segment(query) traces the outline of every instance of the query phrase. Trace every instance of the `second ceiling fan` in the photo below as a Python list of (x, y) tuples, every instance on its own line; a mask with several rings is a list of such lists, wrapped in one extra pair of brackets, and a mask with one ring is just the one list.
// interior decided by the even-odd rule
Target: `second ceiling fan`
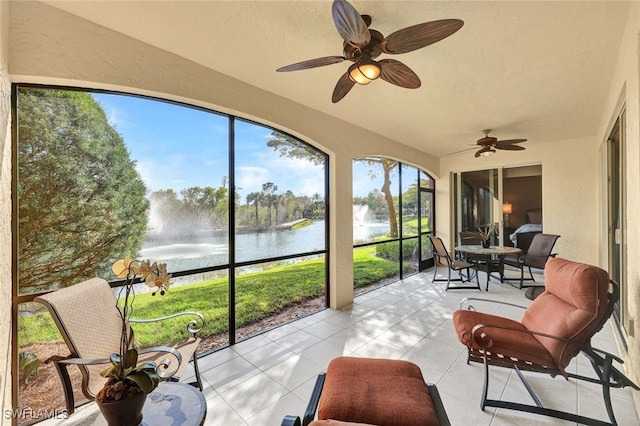
[(346, 73), (341, 76), (333, 90), (332, 103), (340, 101), (356, 83), (365, 85), (378, 78), (398, 86), (408, 88), (418, 88), (422, 84), (419, 78), (409, 67), (394, 59), (383, 59), (379, 61), (374, 60), (383, 53), (390, 54), (402, 54), (422, 48), (446, 38), (460, 29), (465, 22), (457, 19), (445, 19), (414, 25), (394, 32), (385, 38), (378, 30), (368, 28), (371, 23), (371, 16), (361, 14), (345, 0), (334, 0), (332, 7), (333, 19), (339, 34), (343, 39), (343, 55), (323, 57), (304, 61), (278, 68), (277, 72), (285, 72), (301, 70), (339, 63), (345, 60), (353, 62)]
[(518, 139), (498, 140), (497, 138), (488, 136), (492, 129), (487, 129), (482, 132), (486, 135), (475, 143), (481, 147), (475, 154), (476, 157), (493, 155), (497, 150), (525, 150), (525, 147), (516, 144), (527, 141), (527, 139)]

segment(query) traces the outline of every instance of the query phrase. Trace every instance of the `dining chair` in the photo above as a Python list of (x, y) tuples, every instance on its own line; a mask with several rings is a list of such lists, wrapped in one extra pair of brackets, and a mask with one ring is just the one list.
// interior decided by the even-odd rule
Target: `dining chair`
[[(71, 354), (65, 356), (54, 355), (45, 362), (53, 362), (62, 383), (66, 402), (67, 413), (72, 414), (76, 407), (72, 383), (68, 368), (74, 365), (79, 368), (82, 376), (81, 391), (86, 398), (93, 401), (107, 379), (99, 374), (109, 365), (111, 353), (118, 353), (121, 339), (122, 323), (118, 310), (118, 302), (113, 290), (107, 281), (99, 278), (94, 278), (77, 284), (38, 296), (33, 300), (46, 306)], [(202, 383), (197, 361), (196, 352), (200, 339), (197, 334), (204, 325), (204, 317), (198, 312), (179, 312), (162, 318), (146, 319), (130, 319), (128, 333), (134, 333), (130, 323), (143, 322), (155, 322), (183, 316), (187, 318), (186, 333), (188, 337), (165, 347), (141, 348), (139, 361), (155, 360), (161, 363), (166, 359), (170, 362), (168, 366), (161, 364), (157, 374), (164, 380), (178, 381), (191, 359), (196, 380), (191, 384), (202, 390)], [(175, 350), (179, 351), (176, 357)]]
[[(526, 280), (536, 282), (533, 275), (532, 268), (544, 270), (548, 259), (557, 255), (552, 252), (555, 244), (560, 235), (539, 233), (534, 235), (530, 245), (528, 251), (514, 258), (508, 257), (504, 260), (504, 264), (517, 268), (520, 272), (519, 283), (519, 289), (526, 287), (543, 287), (544, 285), (533, 284), (529, 285), (522, 284)], [(524, 278), (524, 268), (527, 267), (529, 272), (530, 278)], [(506, 276), (505, 280), (510, 280)]]
[[(477, 272), (476, 265), (467, 261), (458, 259), (452, 259), (441, 239), (437, 236), (431, 235), (429, 238), (431, 243), (432, 251), (434, 258), (434, 271), (433, 282), (447, 282), (445, 290), (454, 289), (476, 289), (481, 290)], [(438, 265), (447, 266), (447, 278), (443, 279), (437, 278)], [(466, 285), (457, 285), (451, 286), (451, 282), (467, 282), (471, 283), (472, 277), (472, 269), (476, 279), (476, 286)], [(458, 278), (452, 278), (452, 271), (458, 272)], [(466, 277), (462, 272), (466, 270)]]

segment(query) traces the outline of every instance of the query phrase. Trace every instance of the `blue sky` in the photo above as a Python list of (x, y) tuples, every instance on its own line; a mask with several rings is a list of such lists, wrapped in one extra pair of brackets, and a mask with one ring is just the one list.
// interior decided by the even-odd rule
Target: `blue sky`
[[(128, 96), (107, 94), (93, 94), (94, 98), (100, 103), (106, 114), (110, 123), (124, 139), (131, 156), (137, 163), (137, 169), (150, 190), (172, 188), (177, 191), (194, 186), (219, 186), (224, 178), (229, 176), (228, 165), (228, 120), (225, 116), (164, 102)], [(246, 194), (260, 190), (263, 183), (272, 182), (277, 185), (279, 193), (290, 190), (296, 195), (311, 195), (324, 192), (324, 179), (322, 169), (304, 161), (283, 158), (265, 143), (272, 131), (268, 128), (236, 120), (236, 185), (244, 203)]]

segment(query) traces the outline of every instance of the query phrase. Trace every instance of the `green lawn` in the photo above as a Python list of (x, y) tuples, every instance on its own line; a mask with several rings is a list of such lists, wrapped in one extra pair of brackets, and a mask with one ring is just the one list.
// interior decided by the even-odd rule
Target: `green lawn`
[[(301, 262), (237, 276), (236, 281), (236, 326), (240, 327), (280, 311), (287, 306), (322, 295), (324, 291), (324, 260), (319, 259)], [(206, 323), (201, 335), (206, 336), (226, 331), (228, 327), (228, 279), (218, 278), (199, 283), (170, 288), (169, 292), (163, 296), (147, 293), (135, 295), (133, 318), (155, 318), (181, 311), (196, 311), (205, 315)], [(354, 287), (359, 288), (397, 274), (399, 264), (375, 257), (375, 247), (365, 247), (354, 250)], [(62, 340), (48, 312), (44, 312), (19, 318), (19, 346)], [(163, 323), (135, 325), (137, 342), (139, 346), (158, 345), (176, 340), (187, 335), (184, 319), (176, 318)]]

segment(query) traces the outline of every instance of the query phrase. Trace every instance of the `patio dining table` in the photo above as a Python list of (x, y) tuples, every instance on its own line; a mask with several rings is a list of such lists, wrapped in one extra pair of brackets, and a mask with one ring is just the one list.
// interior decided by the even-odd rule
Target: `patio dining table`
[(517, 255), (522, 252), (520, 248), (505, 246), (491, 246), (487, 248), (480, 245), (462, 245), (455, 247), (455, 251), (466, 256), (470, 255), (477, 259), (482, 259), (475, 262), (477, 272), (481, 267), (487, 274), (487, 279), (485, 291), (488, 291), (491, 274), (497, 271), (500, 275), (500, 282), (504, 283), (504, 259), (510, 255)]

